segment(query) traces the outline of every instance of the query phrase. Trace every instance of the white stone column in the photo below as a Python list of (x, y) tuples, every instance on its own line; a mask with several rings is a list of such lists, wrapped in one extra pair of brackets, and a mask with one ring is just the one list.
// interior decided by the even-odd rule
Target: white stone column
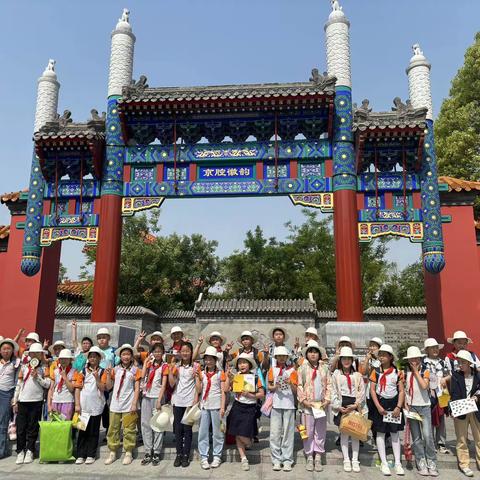
[(50, 59), (48, 64), (42, 75), (38, 80), (37, 95), (35, 118), (34, 127), (34, 132), (36, 132), (47, 122), (53, 121), (57, 118), (58, 100), (60, 84), (57, 80), (57, 76), (55, 70), (55, 60)]
[(433, 115), (430, 74), (431, 66), (421, 49), (419, 43), (412, 46), (414, 53), (406, 70), (408, 76), (409, 86), (409, 95), (413, 108), (428, 108), (427, 116), (427, 120), (433, 120)]
[(135, 36), (132, 32), (131, 26), (129, 22), (129, 11), (124, 8), (123, 13), (111, 35), (111, 51), (109, 71), (108, 96), (117, 95), (122, 95), (122, 87), (130, 85), (132, 79)]

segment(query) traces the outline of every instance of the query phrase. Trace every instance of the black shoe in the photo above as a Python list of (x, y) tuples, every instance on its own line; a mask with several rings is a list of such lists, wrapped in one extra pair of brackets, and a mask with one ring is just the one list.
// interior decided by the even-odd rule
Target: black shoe
[(184, 454), (181, 460), (181, 466), (184, 467), (188, 467), (190, 464), (189, 456)]
[(177, 455), (174, 462), (174, 467), (180, 467), (182, 464), (182, 457), (181, 455)]
[(259, 443), (259, 439), (258, 436), (255, 436), (254, 439), (254, 443)]
[(160, 462), (160, 455), (158, 454), (153, 454), (152, 460), (152, 464), (153, 466), (157, 466)]
[(152, 460), (152, 456), (150, 454), (146, 453), (144, 456), (144, 457), (141, 462), (141, 465), (146, 465), (150, 464)]

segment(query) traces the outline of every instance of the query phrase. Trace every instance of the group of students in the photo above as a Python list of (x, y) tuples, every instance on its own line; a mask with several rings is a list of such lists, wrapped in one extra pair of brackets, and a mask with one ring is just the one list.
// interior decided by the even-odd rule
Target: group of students
[[(307, 328), (303, 345), (296, 339), (293, 349), (286, 346), (288, 335), (284, 328), (276, 327), (270, 332), (271, 342), (257, 349), (255, 335), (244, 330), (238, 339), (238, 349), (219, 332), (214, 332), (192, 344), (180, 327), (172, 327), (168, 347), (161, 332), (141, 333), (133, 346), (125, 344), (116, 349), (110, 346), (110, 332), (103, 327), (98, 330), (96, 340), (86, 337), (77, 342), (75, 321), (72, 325), (74, 354), (63, 341), (43, 345), (35, 332), (27, 334), (22, 350), (18, 344), (23, 332), (14, 339), (0, 339), (0, 459), (8, 455), (9, 424), (15, 419), (18, 464), (33, 462), (40, 421), (48, 412), (57, 412), (69, 421), (76, 414), (89, 413), (86, 429), (78, 431), (75, 464), (92, 464), (96, 460), (101, 423), (105, 428), (109, 453), (104, 462), (107, 466), (116, 461), (123, 445), (124, 453), (122, 464), (129, 465), (137, 442), (137, 427), (141, 432), (145, 451), (141, 465), (159, 465), (164, 433), (172, 421), (176, 444), (175, 467), (188, 467), (192, 445), (192, 422), (185, 421), (196, 409), (199, 422), (198, 445), (201, 467), (207, 469), (220, 467), (225, 438), (236, 445), (243, 470), (250, 470), (247, 452), (258, 435), (258, 421), (262, 413), (270, 418), (270, 450), (273, 470), (291, 471), (294, 463), (294, 437), (296, 429), (301, 433), (308, 471), (321, 471), (329, 417), (340, 429), (339, 442), (346, 472), (360, 472), (359, 440), (341, 429), (342, 418), (354, 412), (370, 419), (373, 438), (381, 461), (381, 472), (387, 476), (391, 474), (386, 452), (386, 438), (390, 437), (394, 459), (394, 473), (402, 475), (400, 432), (408, 421), (419, 475), (437, 476), (437, 452), (447, 453), (445, 419), (449, 409), (439, 407), (438, 396), (448, 389), (452, 401), (471, 397), (480, 403), (480, 376), (478, 358), (468, 348), (471, 341), (464, 332), (458, 331), (448, 341), (454, 349), (442, 358), (439, 351), (444, 347), (431, 337), (424, 342), (424, 352), (412, 345), (403, 359), (407, 366), (402, 370), (392, 348), (375, 337), (368, 342), (366, 356), (361, 359), (354, 355), (354, 345), (349, 337), (341, 337), (334, 355), (329, 360), (315, 328)], [(454, 418), (458, 467), (467, 476), (472, 476), (468, 446), (468, 427), (472, 430), (476, 451), (476, 462), (480, 469), (480, 415), (478, 411)], [(168, 426), (157, 428), (152, 420), (162, 413)]]

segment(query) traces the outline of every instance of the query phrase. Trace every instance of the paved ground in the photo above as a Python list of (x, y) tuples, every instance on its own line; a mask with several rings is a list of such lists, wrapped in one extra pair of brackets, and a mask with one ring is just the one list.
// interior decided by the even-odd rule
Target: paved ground
[[(14, 456), (0, 461), (0, 479), (31, 479), (36, 475), (41, 475), (42, 480), (82, 479), (157, 478), (167, 479), (180, 478), (184, 480), (209, 478), (216, 479), (249, 479), (276, 480), (283, 477), (292, 479), (297, 478), (309, 479), (330, 478), (338, 475), (345, 479), (374, 480), (384, 478), (376, 464), (379, 457), (368, 442), (361, 448), (360, 457), (362, 471), (358, 474), (343, 472), (341, 451), (335, 445), (336, 431), (330, 427), (327, 436), (327, 455), (324, 459), (324, 471), (311, 473), (305, 471), (305, 460), (301, 451), (301, 444), (296, 434), (296, 463), (291, 473), (272, 472), (268, 442), (268, 424), (264, 422), (259, 442), (248, 453), (251, 464), (250, 472), (243, 472), (240, 468), (235, 448), (229, 445), (225, 450), (225, 462), (219, 469), (207, 471), (200, 469), (196, 450), (191, 465), (186, 469), (173, 467), (173, 460), (175, 453), (172, 433), (167, 434), (164, 444), (164, 450), (161, 463), (157, 467), (149, 466), (141, 466), (139, 458), (143, 457), (143, 446), (139, 447), (136, 453), (137, 459), (129, 466), (123, 466), (120, 460), (109, 466), (102, 464), (107, 454), (107, 446), (103, 443), (100, 449), (100, 458), (94, 465), (50, 464), (39, 464), (37, 459), (33, 464), (16, 466)], [(453, 453), (448, 455), (439, 455), (439, 462), (440, 477), (449, 480), (466, 479), (457, 469), (456, 458)], [(448, 445), (454, 452), (454, 443), (453, 428), (448, 424)], [(414, 471), (407, 469), (406, 479), (421, 479)], [(480, 479), (480, 473), (472, 461), (476, 479)], [(196, 446), (196, 434), (194, 434), (193, 446)]]

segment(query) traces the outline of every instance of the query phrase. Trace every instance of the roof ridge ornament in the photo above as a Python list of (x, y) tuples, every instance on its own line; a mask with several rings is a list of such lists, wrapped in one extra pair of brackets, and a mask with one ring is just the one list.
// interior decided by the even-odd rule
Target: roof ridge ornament
[(424, 56), (423, 50), (421, 48), (419, 43), (415, 43), (412, 47), (412, 52), (413, 50), (414, 55), (419, 56)]
[(331, 0), (331, 3), (332, 11), (343, 11), (343, 7), (340, 5), (339, 0)]
[(142, 95), (146, 88), (148, 88), (147, 78), (145, 75), (141, 75), (137, 81), (134, 79), (132, 80), (131, 85), (123, 87), (122, 93), (123, 97), (128, 97)]
[(311, 72), (311, 76), (308, 80), (315, 85), (320, 87), (323, 90), (327, 90), (329, 86), (330, 88), (335, 87), (336, 77), (328, 74), (327, 72), (323, 72), (323, 74), (320, 74), (318, 68), (313, 68)]
[(131, 23), (129, 21), (130, 10), (126, 8), (123, 8), (123, 10), (121, 18), (120, 17), (119, 22)]
[(72, 114), (71, 111), (70, 111), (66, 109), (61, 116), (59, 114), (57, 118), (57, 120), (60, 128), (64, 127), (63, 128), (67, 126), (69, 124), (73, 122), (73, 119), (71, 118)]
[(91, 112), (91, 119), (88, 121), (99, 122), (105, 122), (106, 118), (106, 112), (102, 112), (101, 117), (98, 113), (98, 110), (94, 109), (91, 109), (90, 114)]

